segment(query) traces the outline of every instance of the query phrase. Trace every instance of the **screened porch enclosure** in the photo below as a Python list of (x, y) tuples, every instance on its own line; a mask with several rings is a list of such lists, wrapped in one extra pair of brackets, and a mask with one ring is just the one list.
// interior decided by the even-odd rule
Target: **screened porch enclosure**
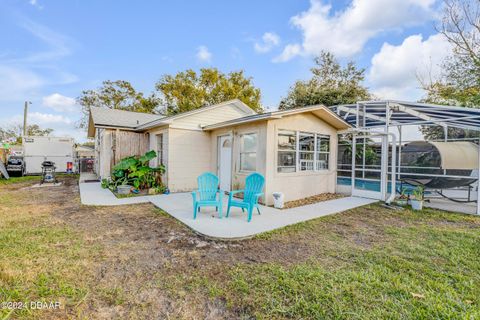
[(459, 203), (470, 206), (467, 211), (480, 215), (480, 208), (477, 201), (478, 197), (480, 118), (480, 110), (476, 109), (396, 101), (368, 101), (350, 105), (341, 105), (330, 108), (355, 128), (340, 133), (338, 140), (337, 188), (344, 192), (348, 189), (351, 194), (369, 197), (389, 202), (397, 195), (403, 191), (411, 192), (418, 185), (426, 188), (425, 196), (435, 202), (439, 199), (447, 199), (452, 203)]

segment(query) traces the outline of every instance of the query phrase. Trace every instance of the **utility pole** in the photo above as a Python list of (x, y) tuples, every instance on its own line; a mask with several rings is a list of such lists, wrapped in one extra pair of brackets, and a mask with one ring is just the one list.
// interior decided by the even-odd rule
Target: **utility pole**
[[(23, 131), (23, 136), (26, 136), (27, 134), (27, 121), (28, 109), (28, 105), (32, 103), (29, 101), (25, 101), (24, 108), (24, 114)], [(23, 142), (23, 139), (22, 140)]]

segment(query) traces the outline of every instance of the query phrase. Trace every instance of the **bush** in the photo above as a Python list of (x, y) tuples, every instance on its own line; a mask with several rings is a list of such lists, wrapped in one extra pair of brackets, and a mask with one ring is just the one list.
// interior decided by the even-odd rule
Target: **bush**
[(165, 188), (160, 177), (165, 173), (165, 167), (161, 165), (157, 167), (150, 167), (148, 164), (150, 160), (154, 159), (157, 155), (155, 151), (152, 150), (139, 157), (137, 156), (133, 156), (122, 159), (118, 164), (113, 167), (113, 169), (110, 180), (104, 179), (102, 181), (102, 187), (114, 190), (120, 185), (126, 185), (128, 184), (133, 186), (137, 189), (145, 189), (154, 188), (158, 190), (164, 190)]

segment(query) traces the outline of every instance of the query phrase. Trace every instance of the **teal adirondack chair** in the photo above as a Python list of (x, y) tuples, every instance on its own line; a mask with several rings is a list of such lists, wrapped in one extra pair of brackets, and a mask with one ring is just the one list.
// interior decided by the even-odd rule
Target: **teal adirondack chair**
[(211, 207), (215, 206), (217, 211), (219, 212), (219, 218), (222, 218), (222, 203), (223, 191), (219, 190), (219, 178), (212, 173), (204, 173), (197, 178), (198, 186), (198, 190), (192, 191), (194, 213), (193, 218), (196, 219), (197, 214), (200, 210), (201, 207)]
[[(230, 192), (229, 196), (228, 207), (226, 217), (228, 217), (230, 212), (231, 207), (238, 207), (242, 208), (242, 213), (246, 209), (248, 213), (248, 222), (252, 221), (251, 220), (253, 210), (255, 207), (260, 215), (258, 200), (263, 194), (262, 192), (265, 182), (265, 178), (261, 174), (257, 173), (251, 173), (246, 179), (245, 189), (241, 190), (235, 190)], [(238, 193), (244, 193), (244, 199), (234, 199), (233, 196)]]

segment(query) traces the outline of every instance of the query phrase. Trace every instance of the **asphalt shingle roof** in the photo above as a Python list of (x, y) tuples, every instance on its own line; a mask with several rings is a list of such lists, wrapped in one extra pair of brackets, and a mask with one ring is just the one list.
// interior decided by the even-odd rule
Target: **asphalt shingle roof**
[(119, 127), (130, 128), (134, 128), (140, 125), (163, 118), (165, 116), (143, 113), (135, 112), (113, 109), (96, 107), (92, 107), (91, 112), (92, 118), (95, 125), (99, 125)]

